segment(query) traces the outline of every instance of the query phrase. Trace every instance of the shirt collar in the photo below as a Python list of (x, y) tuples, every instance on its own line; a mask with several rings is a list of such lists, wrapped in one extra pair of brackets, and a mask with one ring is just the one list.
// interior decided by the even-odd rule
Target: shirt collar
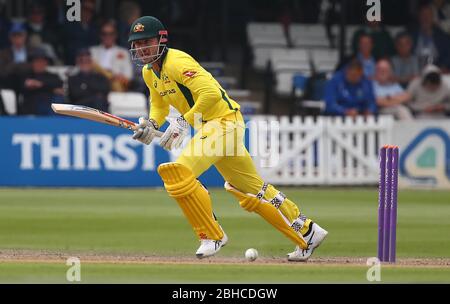
[(147, 68), (148, 70), (152, 70), (155, 74), (156, 75), (157, 75), (159, 79), (162, 72), (166, 57), (168, 52), (169, 52), (169, 48), (167, 48), (165, 52), (162, 54), (160, 59), (159, 60), (158, 65), (160, 69), (159, 72), (158, 72), (154, 70), (153, 69), (151, 64), (147, 64)]

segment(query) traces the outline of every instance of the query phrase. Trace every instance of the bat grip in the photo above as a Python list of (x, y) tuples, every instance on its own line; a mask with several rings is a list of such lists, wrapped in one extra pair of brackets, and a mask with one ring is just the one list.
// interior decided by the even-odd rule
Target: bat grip
[[(164, 132), (156, 130), (155, 133), (156, 136), (158, 137), (162, 137), (164, 133)], [(135, 124), (134, 125), (132, 128), (133, 131), (135, 131), (139, 128), (137, 126), (139, 125)]]

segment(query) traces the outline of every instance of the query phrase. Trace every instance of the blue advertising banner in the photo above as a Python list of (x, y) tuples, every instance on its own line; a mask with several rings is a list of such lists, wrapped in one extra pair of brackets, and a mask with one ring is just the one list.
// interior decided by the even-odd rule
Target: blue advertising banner
[[(146, 146), (132, 139), (129, 131), (98, 123), (75, 118), (55, 117), (0, 117), (0, 186), (63, 186), (96, 187), (134, 187), (163, 186), (162, 181), (156, 171), (157, 167), (160, 163), (176, 160), (176, 153), (169, 153), (163, 149), (156, 143)], [(207, 186), (223, 186), (223, 179), (215, 169), (211, 168), (199, 178)]]

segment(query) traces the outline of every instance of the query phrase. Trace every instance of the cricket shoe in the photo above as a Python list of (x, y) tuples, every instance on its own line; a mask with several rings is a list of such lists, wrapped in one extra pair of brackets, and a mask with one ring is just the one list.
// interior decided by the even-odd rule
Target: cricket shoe
[(307, 261), (312, 254), (315, 249), (319, 246), (326, 237), (328, 233), (325, 229), (321, 228), (317, 223), (311, 222), (311, 230), (303, 237), (308, 246), (307, 249), (302, 249), (297, 245), (295, 251), (288, 254), (288, 261), (301, 261), (299, 262)]
[(228, 238), (224, 231), (222, 239), (218, 240), (205, 239), (201, 240), (201, 244), (196, 253), (196, 257), (200, 259), (208, 257), (213, 256), (224, 246), (225, 246), (228, 240)]

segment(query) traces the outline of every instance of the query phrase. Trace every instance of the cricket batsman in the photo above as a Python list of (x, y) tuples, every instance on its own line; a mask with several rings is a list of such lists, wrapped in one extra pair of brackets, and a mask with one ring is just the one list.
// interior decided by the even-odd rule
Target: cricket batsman
[(244, 144), (245, 127), (239, 104), (231, 98), (215, 79), (195, 60), (185, 52), (168, 47), (168, 32), (159, 20), (150, 16), (143, 16), (132, 24), (129, 35), (130, 49), (133, 60), (143, 66), (142, 75), (150, 91), (151, 106), (148, 118), (143, 117), (139, 118), (139, 129), (133, 133), (133, 139), (149, 145), (156, 136), (156, 132), (166, 121), (171, 105), (182, 115), (176, 118), (168, 119), (169, 124), (159, 143), (166, 150), (178, 148), (189, 135), (191, 125), (196, 131), (175, 162), (164, 163), (158, 166), (158, 172), (169, 195), (176, 200), (200, 241), (200, 246), (195, 254), (199, 259), (215, 255), (227, 243), (228, 238), (213, 212), (211, 199), (208, 191), (197, 179), (201, 174), (214, 165), (225, 180), (225, 189), (237, 198), (241, 207), (247, 211), (256, 213), (292, 241), (296, 246), (295, 250), (287, 255), (289, 261), (306, 261), (325, 238), (328, 232), (301, 213), (298, 206), (273, 186), (264, 182), (256, 170), (255, 166)]

